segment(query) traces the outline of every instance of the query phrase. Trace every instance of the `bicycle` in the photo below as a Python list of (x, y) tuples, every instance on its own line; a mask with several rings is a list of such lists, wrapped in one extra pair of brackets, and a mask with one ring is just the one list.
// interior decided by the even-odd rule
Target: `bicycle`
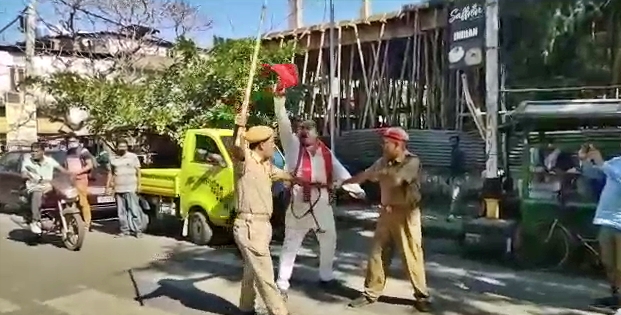
[[(530, 229), (530, 233), (524, 234), (518, 229), (514, 243), (516, 243), (515, 257), (520, 266), (540, 270), (548, 270), (561, 269), (568, 262), (570, 255), (570, 249), (573, 254), (578, 249), (583, 248), (594, 265), (601, 265), (601, 260), (598, 248), (598, 242), (597, 238), (584, 237), (581, 233), (574, 231), (566, 226), (563, 219), (572, 214), (572, 207), (571, 202), (567, 202), (568, 197), (565, 193), (566, 189), (561, 189), (558, 193), (557, 197), (558, 205), (558, 215), (551, 221), (543, 221), (536, 224)], [(526, 239), (521, 238), (526, 235)]]
[(517, 252), (517, 256), (521, 266), (539, 270), (554, 270), (561, 269), (568, 262), (570, 255), (570, 249), (573, 253), (578, 248), (584, 248), (589, 256), (595, 264), (600, 264), (600, 255), (598, 249), (598, 241), (594, 238), (588, 238), (577, 232), (575, 232), (565, 226), (560, 219), (556, 218), (551, 223), (546, 221), (536, 224), (528, 237), (533, 238), (521, 244), (523, 248)]

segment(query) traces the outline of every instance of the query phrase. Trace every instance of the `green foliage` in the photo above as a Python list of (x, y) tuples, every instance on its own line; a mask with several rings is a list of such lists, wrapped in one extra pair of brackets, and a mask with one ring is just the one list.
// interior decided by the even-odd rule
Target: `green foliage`
[[(615, 78), (616, 74), (621, 73), (621, 58), (615, 67), (615, 59), (620, 55), (621, 1), (597, 0), (531, 0), (517, 1), (505, 0), (501, 2), (502, 52), (502, 59), (507, 67), (507, 86), (513, 88), (527, 87), (533, 88), (569, 86), (601, 86), (620, 83)], [(581, 92), (563, 93), (538, 93), (510, 95), (509, 105), (514, 105), (521, 99), (538, 99), (593, 97)]]
[[(112, 79), (106, 79), (99, 76), (83, 76), (70, 72), (55, 73), (47, 77), (34, 78), (31, 83), (35, 84), (51, 95), (56, 100), (49, 108), (49, 112), (61, 116), (73, 107), (83, 108), (90, 113), (89, 126), (93, 132), (103, 135), (111, 135), (120, 130), (137, 130), (169, 136), (174, 139), (180, 140), (184, 131), (190, 128), (232, 128), (235, 113), (241, 104), (247, 83), (255, 41), (251, 39), (227, 40), (216, 41), (213, 48), (208, 51), (201, 50), (191, 40), (179, 38), (175, 46), (170, 52), (170, 57), (175, 59), (173, 64), (159, 72), (138, 78), (131, 78), (122, 72), (115, 73)], [(288, 63), (295, 52), (292, 44), (276, 50), (261, 49), (258, 63)], [(251, 111), (250, 123), (268, 123), (271, 119), (271, 107), (262, 102), (256, 102)], [(254, 93), (263, 91), (274, 83), (274, 76), (264, 77), (259, 72), (255, 78), (253, 86)]]

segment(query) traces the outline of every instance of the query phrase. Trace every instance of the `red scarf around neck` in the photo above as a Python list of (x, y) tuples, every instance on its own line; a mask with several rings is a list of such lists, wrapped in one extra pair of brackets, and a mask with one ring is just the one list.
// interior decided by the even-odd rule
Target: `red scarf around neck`
[[(307, 149), (300, 143), (300, 149), (299, 151), (297, 164), (295, 170), (295, 174), (298, 175), (298, 172), (301, 168), (301, 173), (299, 176), (306, 181), (310, 183), (313, 177), (312, 171), (311, 156)], [(323, 157), (326, 175), (326, 183), (329, 187), (332, 182), (333, 165), (332, 160), (332, 156), (331, 152), (327, 146), (322, 142), (318, 140), (318, 149), (320, 149)], [(303, 188), (303, 199), (306, 203), (311, 201), (311, 187), (306, 185)]]

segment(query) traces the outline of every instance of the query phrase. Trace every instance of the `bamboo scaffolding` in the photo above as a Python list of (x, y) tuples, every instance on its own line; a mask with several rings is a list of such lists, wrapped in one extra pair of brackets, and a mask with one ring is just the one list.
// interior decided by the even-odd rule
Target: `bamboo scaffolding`
[[(421, 29), (421, 16), (418, 11), (409, 13), (404, 27), (415, 30), (410, 35), (400, 38), (392, 38), (394, 26), (389, 27), (390, 21), (374, 21), (375, 37), (371, 42), (368, 32), (369, 26), (362, 24), (339, 24), (335, 30), (338, 38), (336, 50), (336, 71), (338, 94), (335, 104), (335, 123), (337, 136), (342, 131), (364, 128), (375, 128), (381, 122), (391, 125), (400, 125), (407, 128), (422, 129), (451, 129), (458, 128), (462, 125), (475, 127), (473, 123), (463, 124), (460, 112), (466, 109), (460, 100), (463, 87), (455, 72), (450, 70), (445, 60), (446, 32), (440, 28), (429, 28)], [(327, 78), (323, 48), (312, 51), (306, 51), (297, 59), (301, 67), (301, 83), (309, 88), (304, 103), (299, 106), (298, 115), (317, 120), (322, 126), (325, 133), (329, 116), (327, 102), (329, 82)], [(323, 47), (326, 43), (325, 34), (329, 29), (321, 28), (297, 35), (298, 47)], [(478, 83), (474, 82), (472, 92), (476, 104)], [(478, 77), (474, 70), (469, 76), (476, 81)]]

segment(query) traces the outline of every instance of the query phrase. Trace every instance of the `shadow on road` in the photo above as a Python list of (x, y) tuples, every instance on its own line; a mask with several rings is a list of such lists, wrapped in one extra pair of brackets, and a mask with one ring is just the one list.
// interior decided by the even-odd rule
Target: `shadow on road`
[(20, 227), (15, 229), (14, 229), (9, 232), (6, 239), (16, 242), (24, 243), (29, 246), (47, 245), (51, 245), (58, 248), (65, 248), (60, 235), (44, 234), (40, 236), (33, 234), (30, 230), (28, 226), (22, 220), (21, 222), (13, 217), (12, 216), (11, 220)]
[[(543, 315), (566, 315), (581, 314), (591, 299), (606, 290), (604, 285), (593, 279), (564, 277), (558, 274), (518, 271), (474, 261), (465, 260), (453, 255), (442, 254), (436, 249), (443, 247), (439, 240), (427, 240), (425, 244), (427, 279), (439, 314), (483, 315), (488, 314), (507, 314), (512, 309), (528, 309), (524, 313)], [(338, 221), (339, 239), (335, 269), (350, 281), (329, 290), (320, 290), (317, 285), (317, 244), (313, 235), (309, 234), (299, 255), (291, 282), (293, 292), (324, 303), (345, 305), (349, 299), (356, 297), (362, 287), (368, 250), (372, 235), (369, 229), (371, 223)], [(166, 259), (155, 261), (139, 270), (155, 270), (181, 277), (190, 277), (197, 274), (206, 274), (235, 283), (240, 282), (242, 261), (234, 258), (235, 248), (227, 248), (214, 250), (200, 247), (174, 246), (167, 250)], [(381, 301), (367, 308), (378, 313), (392, 312), (390, 307), (408, 307), (412, 302), (402, 290), (410, 290), (401, 282), (399, 290), (387, 290)], [(389, 271), (388, 288), (395, 279), (405, 280), (399, 259), (395, 259)], [(278, 245), (273, 253), (275, 267), (278, 261)], [(490, 305), (496, 306), (490, 310)]]
[[(239, 314), (238, 307), (227, 300), (217, 295), (199, 290), (192, 285), (195, 282), (207, 280), (216, 276), (215, 275), (196, 279), (181, 280), (177, 279), (163, 279), (158, 282), (159, 287), (154, 291), (138, 297), (137, 300), (144, 302), (148, 300), (164, 296), (170, 298), (179, 302), (186, 307), (192, 309), (209, 313), (210, 314), (233, 315)], [(185, 287), (187, 290), (180, 291), (178, 287)]]

